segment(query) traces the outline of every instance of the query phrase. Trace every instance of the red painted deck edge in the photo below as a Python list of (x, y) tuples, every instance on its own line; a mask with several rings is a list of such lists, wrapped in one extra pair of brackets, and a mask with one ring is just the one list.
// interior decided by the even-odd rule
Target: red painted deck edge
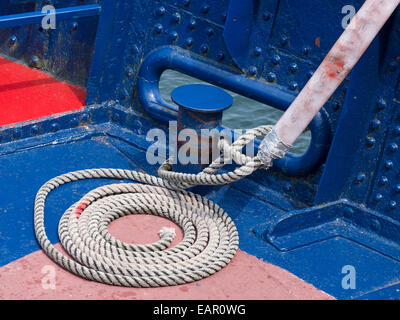
[(82, 88), (62, 82), (41, 71), (32, 69), (21, 64), (0, 57), (0, 126), (12, 124), (24, 121), (31, 120), (59, 113), (80, 109), (84, 107), (86, 92)]

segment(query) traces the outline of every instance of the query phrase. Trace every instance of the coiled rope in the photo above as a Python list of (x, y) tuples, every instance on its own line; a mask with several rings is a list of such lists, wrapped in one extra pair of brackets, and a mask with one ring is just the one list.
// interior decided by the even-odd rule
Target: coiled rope
[[(133, 287), (154, 287), (178, 285), (200, 280), (213, 274), (227, 265), (237, 252), (239, 239), (236, 226), (227, 213), (216, 204), (206, 198), (183, 189), (196, 185), (219, 185), (236, 181), (250, 174), (259, 168), (264, 167), (257, 156), (252, 158), (241, 153), (241, 149), (256, 137), (271, 132), (272, 126), (262, 126), (248, 131), (230, 146), (222, 139), (219, 144), (221, 155), (199, 174), (190, 174), (171, 172), (171, 161), (166, 161), (159, 169), (160, 178), (148, 174), (130, 170), (116, 169), (91, 169), (72, 172), (61, 175), (50, 180), (41, 187), (36, 196), (34, 208), (34, 223), (35, 233), (39, 243), (48, 256), (65, 269), (86, 279), (113, 285)], [(136, 181), (136, 183), (120, 183), (107, 185), (94, 189), (73, 205), (64, 213), (60, 221), (58, 230), (61, 243), (72, 259), (64, 255), (51, 244), (45, 231), (44, 214), (46, 198), (50, 192), (62, 185), (75, 181), (96, 178), (104, 178)], [(175, 236), (174, 230), (164, 228), (159, 232), (160, 240), (151, 244), (141, 245), (126, 243), (114, 238), (108, 231), (108, 224), (114, 220), (130, 214), (150, 214), (170, 219), (182, 228), (184, 235), (183, 240), (176, 246), (168, 248)], [(221, 174), (215, 174), (225, 164), (228, 158), (241, 165), (233, 171)]]

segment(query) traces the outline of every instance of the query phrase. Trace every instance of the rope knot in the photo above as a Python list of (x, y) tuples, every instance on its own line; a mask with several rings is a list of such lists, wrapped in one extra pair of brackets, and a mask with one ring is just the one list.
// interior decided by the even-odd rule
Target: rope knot
[(159, 232), (159, 235), (161, 239), (163, 239), (165, 238), (173, 240), (175, 238), (176, 234), (176, 232), (174, 228), (163, 227)]
[[(281, 155), (273, 152), (263, 157), (262, 162), (260, 158), (260, 153), (253, 158), (242, 153), (242, 149), (249, 143), (258, 137), (267, 134), (274, 130), (272, 125), (266, 125), (247, 130), (245, 134), (239, 136), (231, 145), (222, 137), (218, 144), (220, 156), (201, 172), (196, 174), (176, 172), (172, 171), (172, 163), (171, 158), (165, 161), (158, 170), (158, 174), (160, 178), (169, 183), (168, 187), (175, 189), (184, 189), (198, 185), (221, 185), (237, 181), (251, 174), (258, 169), (271, 167), (274, 155)], [(231, 172), (216, 174), (229, 160), (233, 160), (239, 166)]]

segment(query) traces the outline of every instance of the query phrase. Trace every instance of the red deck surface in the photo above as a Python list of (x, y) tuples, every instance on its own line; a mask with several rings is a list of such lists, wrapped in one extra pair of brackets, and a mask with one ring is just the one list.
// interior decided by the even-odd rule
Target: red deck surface
[[(158, 288), (133, 288), (115, 287), (85, 280), (71, 274), (52, 262), (42, 251), (38, 251), (0, 268), (0, 299), (146, 299), (150, 300), (163, 299), (194, 299), (199, 300), (210, 299), (333, 299), (332, 297), (319, 290), (288, 272), (276, 266), (264, 262), (240, 250), (228, 266), (212, 276), (197, 282), (179, 286)], [(137, 215), (120, 218), (109, 226), (110, 233), (121, 240), (137, 243), (149, 243), (158, 240), (157, 232), (164, 226), (173, 227), (174, 223), (162, 218), (145, 215)], [(49, 267), (54, 269), (54, 287), (48, 285)], [(177, 243), (183, 238), (180, 229), (176, 229), (177, 236), (172, 245)]]
[(0, 57), (0, 126), (43, 117), (57, 113), (79, 109), (84, 106), (85, 98), (85, 91), (78, 87), (61, 82), (42, 72), (17, 63), (15, 63)]

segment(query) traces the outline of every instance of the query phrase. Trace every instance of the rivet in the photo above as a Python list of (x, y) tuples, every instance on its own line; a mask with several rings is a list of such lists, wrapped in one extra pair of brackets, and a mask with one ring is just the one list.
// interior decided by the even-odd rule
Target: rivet
[(83, 115), (82, 113), (81, 120), (84, 124), (85, 123), (89, 122), (89, 115), (87, 113), (84, 113)]
[(291, 81), (289, 84), (289, 89), (293, 91), (297, 90), (298, 88), (298, 83), (294, 81)]
[(375, 219), (374, 218), (371, 222), (371, 229), (375, 231), (377, 231), (381, 229), (381, 225), (379, 221)]
[(201, 9), (201, 11), (203, 14), (207, 14), (209, 12), (210, 8), (210, 6), (206, 4), (204, 4)]
[(391, 143), (389, 146), (389, 150), (393, 153), (395, 153), (398, 149), (398, 145), (395, 143)]
[(306, 56), (310, 53), (311, 49), (309, 46), (304, 46), (301, 51), (302, 53), (302, 55)]
[(120, 121), (120, 117), (119, 113), (115, 112), (112, 114), (112, 118), (114, 122), (118, 122)]
[(162, 5), (160, 8), (159, 6), (156, 10), (156, 15), (159, 16), (163, 16), (165, 14), (166, 10)]
[(357, 178), (356, 176), (356, 181), (360, 183), (364, 181), (366, 177), (367, 176), (363, 173), (358, 173)]
[(52, 123), (50, 127), (51, 131), (54, 132), (58, 131), (60, 128), (59, 124), (55, 122), (56, 123)]
[(292, 189), (291, 183), (289, 182), (285, 182), (283, 186), (283, 190), (286, 192), (290, 192)]
[(395, 129), (395, 134), (398, 136), (400, 136), (400, 126), (397, 126)]
[(126, 75), (129, 77), (132, 77), (134, 73), (134, 70), (130, 67), (128, 67), (126, 71)]
[(389, 203), (389, 208), (391, 209), (395, 209), (397, 206), (397, 202), (393, 200), (392, 199)]
[(190, 0), (183, 0), (182, 2), (184, 6), (189, 6), (190, 2)]
[(375, 130), (379, 128), (381, 124), (380, 120), (376, 119), (373, 120), (373, 122), (372, 120), (370, 125), (371, 129)]
[(386, 101), (382, 98), (380, 99), (379, 99), (377, 103), (377, 107), (379, 110), (383, 110), (385, 109), (387, 104), (386, 105)]
[(181, 19), (181, 15), (177, 12), (175, 12), (172, 16), (172, 18), (175, 23), (179, 23)]
[(162, 24), (156, 24), (155, 27), (155, 32), (159, 34), (163, 31), (163, 27)]
[(194, 29), (195, 29), (197, 24), (196, 20), (192, 18), (189, 23), (189, 28), (193, 30)]
[(13, 137), (16, 138), (20, 138), (22, 135), (22, 130), (19, 128), (15, 129), (14, 129), (13, 133)]
[(380, 179), (380, 184), (383, 186), (387, 185), (388, 181), (388, 178), (386, 176), (382, 176)]
[(209, 49), (209, 48), (206, 44), (202, 44), (200, 48), (201, 53), (205, 54), (208, 53)]
[(17, 42), (17, 37), (14, 35), (12, 35), (9, 40), (9, 44), (12, 46), (16, 44), (15, 43)]
[(273, 55), (272, 59), (272, 63), (275, 65), (278, 65), (280, 62), (280, 56), (278, 55)]
[(219, 52), (217, 55), (217, 59), (220, 60), (224, 60), (225, 56), (226, 55), (222, 52)]
[(377, 195), (376, 193), (375, 199), (374, 197), (375, 202), (379, 202), (383, 199), (383, 195), (379, 193)]
[(268, 82), (272, 82), (276, 81), (276, 75), (274, 73), (270, 72), (267, 74), (267, 80)]
[(341, 105), (339, 102), (336, 101), (332, 103), (332, 109), (336, 111), (340, 109)]
[(285, 35), (281, 35), (280, 40), (280, 44), (283, 46), (287, 44), (288, 42), (288, 37)]
[(39, 63), (40, 60), (39, 59), (37, 56), (33, 56), (31, 60), (31, 65), (37, 67)]
[(394, 190), (398, 193), (400, 193), (400, 184), (397, 184), (394, 188)]
[(72, 128), (73, 127), (77, 127), (79, 124), (79, 120), (75, 117), (73, 118), (72, 118), (70, 122)]
[(39, 134), (40, 130), (39, 126), (37, 125), (33, 125), (31, 129), (31, 134), (35, 135)]
[(313, 70), (308, 70), (310, 71), (307, 71), (306, 75), (309, 80), (312, 76), (313, 76), (314, 72)]
[(187, 47), (191, 47), (193, 44), (193, 38), (190, 37), (185, 40), (185, 44)]
[(374, 137), (368, 136), (366, 138), (366, 142), (367, 146), (371, 147), (374, 146), (374, 145), (376, 141)]
[(169, 37), (172, 42), (176, 41), (178, 38), (178, 33), (175, 31), (174, 31), (170, 33)]
[(354, 214), (354, 210), (351, 208), (345, 208), (343, 213), (344, 217), (349, 218), (351, 218), (353, 215)]
[(393, 162), (390, 160), (386, 160), (385, 163), (385, 167), (388, 171), (389, 170), (393, 168)]
[(262, 15), (264, 21), (266, 21), (270, 20), (271, 16), (271, 13), (267, 11), (264, 11), (263, 13), (263, 17)]
[(213, 36), (214, 32), (213, 28), (209, 27), (208, 27), (206, 31), (208, 36), (209, 37)]
[(396, 61), (392, 61), (391, 63), (390, 61), (388, 68), (389, 72), (393, 72), (396, 71), (397, 67), (397, 63)]
[(78, 27), (78, 23), (74, 21), (74, 22), (71, 23), (70, 27), (70, 31), (73, 32), (77, 31)]
[(297, 63), (291, 63), (289, 66), (289, 71), (292, 73), (296, 73), (298, 71), (298, 67)]
[(255, 76), (257, 73), (257, 68), (254, 66), (250, 66), (249, 70), (249, 74), (252, 76)]
[(258, 56), (257, 57), (261, 55), (262, 53), (262, 49), (259, 47), (255, 47), (253, 52), (254, 56)]

